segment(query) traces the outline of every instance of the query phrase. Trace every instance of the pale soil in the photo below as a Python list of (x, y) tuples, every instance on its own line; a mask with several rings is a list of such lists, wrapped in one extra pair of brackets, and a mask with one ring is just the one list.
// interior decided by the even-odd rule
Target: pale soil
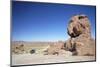
[[(12, 52), (12, 65), (24, 65), (35, 64), (39, 64), (54, 63), (58, 63), (67, 62), (71, 62), (86, 61), (94, 61), (95, 60), (95, 56), (72, 56), (67, 53), (66, 55), (66, 53), (63, 55), (61, 54), (57, 56), (58, 55), (42, 55), (44, 54), (44, 50), (46, 50), (49, 46), (50, 45), (53, 43), (44, 43), (46, 42), (41, 43), (37, 42), (38, 43), (31, 42), (33, 43), (28, 42), (30, 43), (25, 42), (24, 44), (23, 42), (24, 46), (24, 51), (25, 49), (24, 53), (20, 54), (13, 53), (13, 51)], [(12, 43), (12, 50), (17, 50), (15, 48), (15, 47), (21, 45), (21, 43), (17, 42), (13, 42), (15, 43)], [(35, 49), (36, 52), (34, 54), (30, 54), (30, 50), (33, 50), (31, 49)], [(20, 52), (19, 50), (18, 52)]]
[(35, 54), (21, 54), (17, 55), (12, 55), (12, 65), (21, 65), (34, 64), (40, 64), (51, 63), (55, 63), (68, 62), (72, 62), (85, 61), (94, 61), (95, 60), (95, 56), (72, 56), (60, 55), (56, 56), (58, 55), (49, 55)]

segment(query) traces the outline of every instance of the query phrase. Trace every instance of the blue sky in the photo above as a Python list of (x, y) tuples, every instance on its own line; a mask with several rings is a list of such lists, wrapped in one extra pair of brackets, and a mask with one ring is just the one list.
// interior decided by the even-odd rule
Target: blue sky
[(95, 19), (95, 6), (88, 6), (76, 5), (60, 4), (54, 4), (44, 3), (46, 4), (41, 3), (29, 2), (25, 2), (13, 1), (12, 4), (12, 40), (17, 41), (21, 41), (19, 40), (24, 41), (52, 41), (63, 40), (67, 40), (69, 37), (67, 33), (67, 28), (69, 21), (69, 20), (73, 15), (80, 14), (86, 14), (89, 18), (91, 23), (91, 27), (92, 37), (96, 38), (95, 37), (95, 22), (96, 24)]

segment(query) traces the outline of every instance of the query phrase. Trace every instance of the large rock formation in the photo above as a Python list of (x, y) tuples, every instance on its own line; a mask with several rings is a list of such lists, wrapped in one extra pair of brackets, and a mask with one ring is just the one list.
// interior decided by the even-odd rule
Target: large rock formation
[(95, 55), (95, 41), (91, 36), (91, 28), (89, 20), (87, 16), (85, 15), (77, 15), (75, 16), (74, 16), (71, 18), (67, 29), (68, 29), (68, 33), (70, 37), (71, 38), (67, 41), (66, 45), (66, 49), (72, 52), (74, 56), (75, 55)]
[(68, 33), (70, 37), (66, 42), (66, 43), (59, 41), (61, 42), (57, 42), (49, 46), (51, 47), (47, 48), (46, 52), (45, 50), (46, 54), (56, 55), (54, 54), (58, 54), (57, 55), (64, 53), (62, 54), (66, 54), (66, 56), (69, 55), (71, 55), (72, 52), (72, 55), (83, 55), (81, 56), (86, 55), (91, 56), (95, 55), (95, 41), (91, 36), (91, 27), (90, 22), (87, 16), (85, 15), (76, 15), (74, 16), (70, 19), (70, 21), (67, 29), (67, 33)]

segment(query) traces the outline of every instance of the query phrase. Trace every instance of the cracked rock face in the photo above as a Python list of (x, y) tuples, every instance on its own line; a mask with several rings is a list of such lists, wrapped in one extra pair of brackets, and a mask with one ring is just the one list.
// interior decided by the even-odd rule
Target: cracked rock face
[(68, 31), (69, 36), (72, 37), (77, 37), (82, 34), (84, 34), (88, 36), (90, 36), (91, 32), (90, 31), (90, 25), (88, 17), (85, 15), (78, 15), (74, 16), (70, 19), (69, 24), (67, 29)]
[(71, 39), (67, 40), (66, 47), (67, 50), (72, 52), (74, 56), (75, 55), (95, 55), (95, 41), (91, 36), (91, 29), (89, 28), (91, 28), (89, 20), (87, 16), (85, 15), (75, 15), (77, 16), (73, 16), (70, 20), (67, 30), (68, 30), (68, 35), (69, 33), (70, 38)]

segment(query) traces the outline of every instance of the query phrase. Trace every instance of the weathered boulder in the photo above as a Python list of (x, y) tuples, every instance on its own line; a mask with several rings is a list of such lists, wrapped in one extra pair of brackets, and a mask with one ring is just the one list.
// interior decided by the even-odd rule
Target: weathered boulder
[(49, 54), (50, 55), (57, 55), (61, 54), (61, 51), (64, 47), (64, 42), (60, 41), (58, 42), (56, 42), (48, 47), (47, 50), (44, 51), (46, 56), (47, 55)]
[(70, 56), (72, 56), (72, 52), (61, 49), (60, 51), (59, 49), (59, 55)]
[(69, 24), (68, 28), (66, 29), (68, 29), (68, 33), (70, 37), (70, 38), (66, 43), (66, 50), (68, 50), (72, 52), (74, 56), (75, 55), (95, 55), (95, 41), (91, 36), (91, 29), (89, 28), (91, 28), (89, 20), (87, 16), (85, 15), (75, 15), (77, 16), (73, 16), (70, 21)]
[(34, 54), (35, 53), (35, 49), (31, 49), (33, 50), (30, 50), (30, 54)]
[(91, 31), (90, 33), (91, 29), (90, 31), (90, 25), (88, 17), (85, 15), (77, 15), (75, 16), (74, 16), (70, 19), (69, 24), (67, 29), (68, 31), (69, 36), (72, 37), (77, 37), (81, 34), (86, 34), (84, 36), (90, 37), (91, 35)]
[(16, 54), (21, 54), (25, 53), (25, 51), (24, 44), (20, 44), (22, 45), (18, 45), (13, 48), (13, 53)]
[(70, 20), (70, 21), (68, 25), (67, 31), (70, 37), (66, 42), (67, 43), (65, 43), (61, 41), (53, 43), (55, 44), (49, 45), (51, 46), (46, 49), (48, 50), (45, 50), (45, 54), (48, 55), (48, 54), (55, 55), (61, 55), (66, 54), (66, 56), (69, 55), (83, 55), (81, 56), (86, 55), (91, 56), (95, 55), (95, 41), (91, 36), (91, 27), (90, 22), (87, 16), (85, 15), (77, 15), (73, 16)]

